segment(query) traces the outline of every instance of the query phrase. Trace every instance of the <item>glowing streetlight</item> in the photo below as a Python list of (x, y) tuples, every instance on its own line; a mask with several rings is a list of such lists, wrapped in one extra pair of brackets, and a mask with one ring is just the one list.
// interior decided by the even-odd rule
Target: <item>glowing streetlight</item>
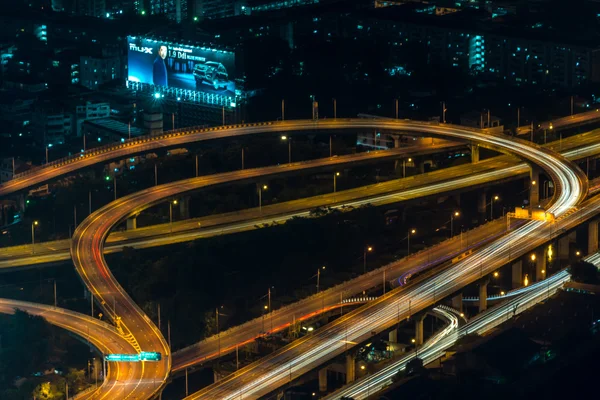
[(265, 184), (261, 186), (259, 184), (258, 188), (259, 206), (259, 212), (262, 213), (262, 191), (268, 189), (268, 186)]
[(497, 278), (499, 277), (499, 272), (497, 271), (496, 270), (493, 274), (494, 277)]
[(333, 177), (334, 179), (334, 193), (336, 192), (337, 188), (337, 177), (341, 176), (339, 172), (335, 172)]
[(534, 253), (535, 254), (531, 254), (530, 258), (532, 262), (536, 260), (536, 254)]
[(502, 290), (500, 293), (501, 296), (504, 296), (505, 294), (504, 290), (503, 292)]
[(493, 220), (493, 208), (494, 202), (499, 200), (499, 196), (497, 195), (495, 195), (490, 202), (490, 220)]
[(416, 232), (416, 229), (412, 229), (408, 231), (407, 238), (407, 255), (410, 255), (410, 239), (411, 233), (413, 236)]
[(524, 286), (528, 286), (529, 285), (529, 281), (528, 274), (526, 274), (524, 278)]
[(36, 221), (33, 221), (31, 226), (32, 240), (32, 254), (35, 254), (35, 228), (38, 224), (38, 223), (37, 219)]
[(581, 252), (580, 251), (576, 251), (575, 255), (576, 253), (576, 256), (580, 256), (581, 254)]
[(551, 261), (553, 256), (553, 249), (551, 243), (548, 247), (547, 253), (548, 257), (548, 260)]
[(177, 205), (178, 203), (177, 199), (169, 202), (169, 206), (170, 224), (170, 231), (172, 234), (173, 213), (173, 205)]
[(365, 246), (364, 250), (363, 259), (363, 273), (366, 273), (367, 257), (367, 253), (374, 251), (372, 246)]
[(282, 141), (288, 141), (288, 163), (291, 164), (291, 144), (292, 140), (291, 136), (288, 136), (282, 135), (281, 138)]
[(450, 224), (451, 222), (451, 237), (453, 237), (453, 223), (454, 219), (460, 216), (460, 212), (458, 211), (456, 211), (451, 214)]

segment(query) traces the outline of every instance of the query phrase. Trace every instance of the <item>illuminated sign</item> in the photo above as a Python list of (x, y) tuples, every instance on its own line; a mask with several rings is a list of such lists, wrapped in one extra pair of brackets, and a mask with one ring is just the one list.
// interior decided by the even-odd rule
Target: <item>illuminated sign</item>
[(129, 362), (152, 361), (161, 361), (161, 353), (155, 352), (141, 352), (138, 354), (112, 354), (106, 355), (105, 360), (113, 362)]
[(234, 53), (215, 49), (182, 45), (166, 42), (137, 37), (128, 37), (128, 80), (132, 82), (138, 82), (161, 87), (165, 87), (218, 94), (229, 97), (235, 97), (235, 58)]

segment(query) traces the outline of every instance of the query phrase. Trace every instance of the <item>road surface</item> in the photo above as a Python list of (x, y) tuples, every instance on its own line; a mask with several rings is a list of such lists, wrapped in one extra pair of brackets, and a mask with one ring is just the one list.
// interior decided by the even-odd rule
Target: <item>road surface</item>
[[(344, 352), (349, 345), (348, 341), (360, 343), (371, 335), (373, 331), (380, 331), (393, 324), (400, 318), (406, 318), (409, 312), (413, 313), (427, 307), (464, 286), (484, 276), (510, 259), (510, 253), (520, 253), (530, 249), (532, 240), (527, 239), (547, 224), (540, 221), (532, 221), (477, 251), (470, 256), (431, 278), (416, 282), (405, 288), (396, 289), (376, 300), (316, 331), (310, 336), (302, 338), (187, 398), (192, 399), (217, 399), (256, 398), (268, 394), (298, 376), (313, 369), (322, 363)], [(556, 154), (525, 142), (498, 135), (458, 129), (437, 124), (434, 132), (451, 137), (461, 136), (492, 148), (504, 148), (540, 166), (555, 181), (556, 191), (549, 211), (560, 217), (582, 202), (587, 193), (587, 178), (576, 166)], [(379, 125), (394, 124), (386, 121)]]

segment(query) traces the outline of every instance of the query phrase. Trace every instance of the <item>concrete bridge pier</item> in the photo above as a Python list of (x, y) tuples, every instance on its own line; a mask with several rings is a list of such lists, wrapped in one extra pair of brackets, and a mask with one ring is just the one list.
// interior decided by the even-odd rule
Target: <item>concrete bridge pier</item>
[(522, 260), (519, 260), (512, 265), (512, 281), (511, 279), (513, 289), (518, 288), (522, 285), (523, 270), (522, 267)]
[(530, 166), (530, 175), (529, 186), (530, 196), (529, 194), (530, 206), (533, 208), (539, 206), (539, 198), (540, 176), (540, 169), (535, 166)]
[(328, 371), (327, 367), (320, 369), (318, 373), (319, 389), (320, 392), (326, 392), (327, 390), (327, 379)]
[(424, 322), (426, 315), (427, 314), (423, 314), (415, 317), (415, 343), (417, 346), (421, 346), (423, 344), (424, 340)]
[(484, 190), (480, 192), (477, 203), (478, 211), (481, 214), (486, 214), (487, 206), (487, 194), (485, 190)]
[(462, 292), (460, 292), (451, 299), (452, 304), (451, 302), (453, 308), (461, 312), (463, 311), (463, 296)]
[(567, 261), (569, 258), (569, 244), (570, 244), (568, 236), (564, 236), (558, 239), (558, 255), (559, 261)]
[(535, 280), (538, 281), (545, 279), (547, 272), (547, 261), (546, 252), (545, 252), (542, 247), (541, 251), (537, 252), (536, 257), (536, 261)]
[(471, 162), (474, 164), (479, 162), (480, 160), (480, 149), (478, 144), (472, 144), (470, 145), (471, 155)]
[(190, 196), (183, 196), (179, 201), (180, 218), (183, 219), (189, 219), (190, 217), (190, 211), (189, 206), (190, 200)]
[(487, 308), (487, 300), (488, 294), (487, 289), (489, 282), (490, 284), (490, 279), (489, 277), (485, 277), (480, 281), (479, 286), (479, 311), (480, 313), (486, 310)]
[(346, 355), (346, 384), (349, 384), (353, 382), (356, 378), (356, 359), (354, 354), (350, 353)]
[(133, 230), (137, 229), (137, 218), (139, 214), (137, 214), (128, 218), (126, 222), (126, 230)]
[(592, 254), (598, 251), (598, 220), (593, 220), (589, 222), (588, 227), (588, 249), (587, 254)]
[(398, 334), (398, 330), (395, 328), (391, 330), (388, 335), (388, 342), (391, 343), (398, 343), (398, 338), (397, 340)]

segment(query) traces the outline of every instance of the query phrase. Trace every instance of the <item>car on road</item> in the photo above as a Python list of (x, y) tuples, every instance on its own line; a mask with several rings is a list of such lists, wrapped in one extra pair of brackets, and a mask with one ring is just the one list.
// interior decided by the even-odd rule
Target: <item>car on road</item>
[(204, 84), (212, 85), (217, 90), (220, 88), (226, 88), (229, 82), (228, 73), (224, 65), (218, 62), (209, 61), (204, 63), (195, 65), (193, 73), (197, 86)]

